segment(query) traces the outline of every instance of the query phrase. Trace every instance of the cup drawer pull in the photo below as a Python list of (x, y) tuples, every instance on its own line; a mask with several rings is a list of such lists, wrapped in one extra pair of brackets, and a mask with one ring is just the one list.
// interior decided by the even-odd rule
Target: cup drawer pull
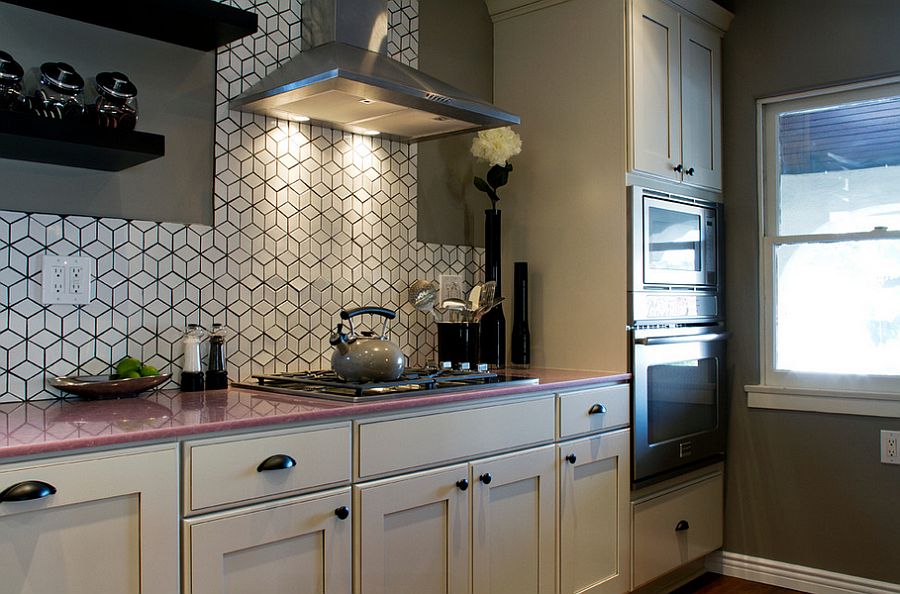
[(41, 481), (23, 481), (7, 488), (0, 493), (0, 503), (9, 502), (18, 502), (35, 500), (43, 498), (57, 493), (57, 489), (51, 484)]
[(590, 407), (588, 413), (589, 415), (600, 414), (606, 414), (607, 410), (606, 406), (602, 404), (597, 403)]
[(288, 455), (284, 454), (276, 454), (265, 459), (257, 468), (258, 472), (287, 469), (296, 466), (297, 463), (295, 459)]
[(677, 523), (675, 530), (677, 532), (685, 531), (689, 529), (690, 527), (689, 522), (685, 520), (682, 520)]

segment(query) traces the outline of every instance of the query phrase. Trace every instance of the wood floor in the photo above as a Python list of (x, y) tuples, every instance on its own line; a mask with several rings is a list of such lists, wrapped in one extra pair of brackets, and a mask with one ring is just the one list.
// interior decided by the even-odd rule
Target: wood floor
[(707, 573), (673, 592), (672, 594), (785, 594), (797, 593), (796, 591), (779, 587), (744, 580), (712, 573)]

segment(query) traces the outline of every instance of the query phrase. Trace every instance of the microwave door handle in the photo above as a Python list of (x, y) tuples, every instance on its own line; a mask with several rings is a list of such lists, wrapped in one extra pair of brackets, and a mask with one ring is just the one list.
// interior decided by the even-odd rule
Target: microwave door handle
[(638, 338), (634, 340), (635, 344), (648, 346), (668, 344), (674, 344), (723, 341), (728, 338), (730, 333), (729, 332), (719, 333), (695, 335), (656, 337)]

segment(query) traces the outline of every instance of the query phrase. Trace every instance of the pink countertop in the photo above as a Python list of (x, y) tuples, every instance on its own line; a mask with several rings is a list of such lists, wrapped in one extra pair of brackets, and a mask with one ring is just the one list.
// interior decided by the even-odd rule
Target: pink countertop
[(396, 399), (362, 403), (348, 403), (270, 393), (240, 388), (206, 392), (184, 393), (175, 390), (153, 392), (135, 398), (90, 401), (75, 399), (0, 404), (0, 458), (11, 458), (122, 444), (138, 445), (142, 442), (170, 441), (186, 436), (282, 424), (347, 419), (371, 414), (393, 412), (419, 407), (533, 392), (567, 389), (598, 383), (612, 383), (630, 380), (630, 373), (547, 369), (517, 370), (512, 373), (540, 378), (539, 384), (486, 390), (478, 389), (426, 396), (410, 396)]

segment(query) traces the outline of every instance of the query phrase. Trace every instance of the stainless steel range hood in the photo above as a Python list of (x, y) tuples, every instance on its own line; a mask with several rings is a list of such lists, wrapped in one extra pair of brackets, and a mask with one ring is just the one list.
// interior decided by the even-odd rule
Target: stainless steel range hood
[(304, 0), (302, 4), (303, 51), (241, 95), (230, 102), (230, 108), (295, 121), (306, 121), (361, 134), (379, 134), (406, 142), (413, 142), (459, 133), (520, 123), (518, 117), (386, 56), (388, 15), (385, 0)]

